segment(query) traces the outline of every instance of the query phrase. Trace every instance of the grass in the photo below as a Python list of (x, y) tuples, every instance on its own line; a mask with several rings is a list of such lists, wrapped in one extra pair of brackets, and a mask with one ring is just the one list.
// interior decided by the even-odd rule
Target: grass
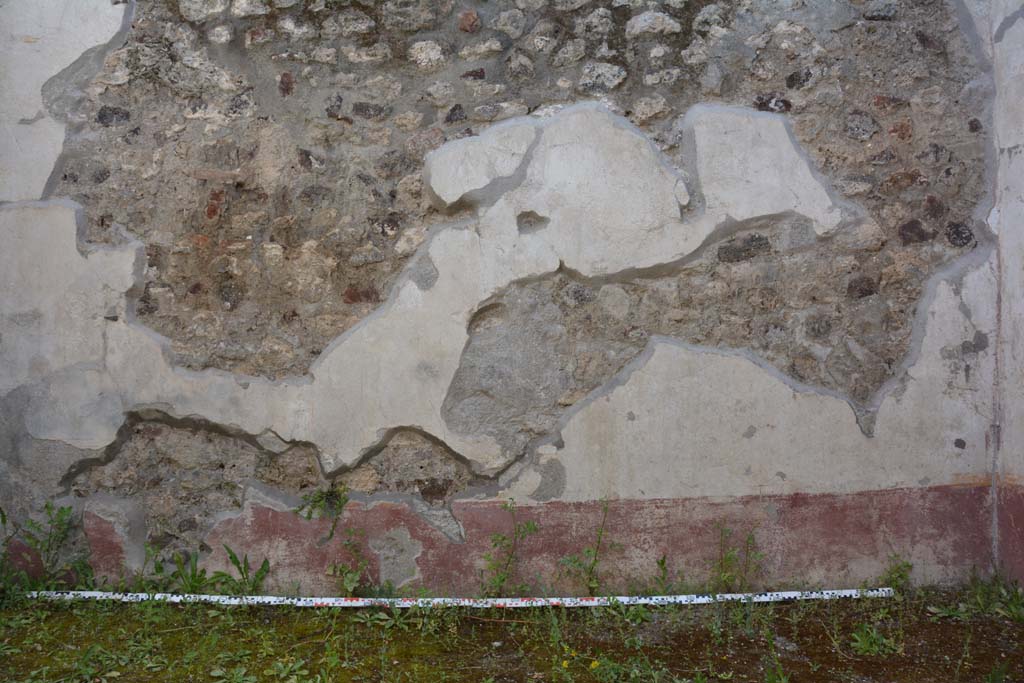
[(116, 681), (313, 682), (339, 681), (396, 682), (611, 682), (754, 681), (772, 683), (804, 681), (1024, 681), (1024, 620), (1016, 620), (1006, 606), (1016, 588), (999, 581), (978, 581), (957, 590), (907, 589), (898, 599), (780, 604), (725, 604), (702, 607), (643, 608), (620, 605), (594, 609), (543, 608), (523, 610), (320, 610), (279, 607), (226, 608), (197, 605), (14, 602), (0, 610), (0, 680), (16, 683), (40, 682), (89, 683)]

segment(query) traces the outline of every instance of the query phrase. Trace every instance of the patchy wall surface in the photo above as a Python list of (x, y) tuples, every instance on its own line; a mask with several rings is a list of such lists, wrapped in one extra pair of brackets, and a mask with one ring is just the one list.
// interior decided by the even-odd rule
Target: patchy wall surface
[(998, 173), (995, 194), (996, 201), (991, 220), (999, 232), (999, 254), (1002, 280), (1000, 308), (1001, 335), (1000, 392), (1000, 456), (997, 462), (996, 480), (999, 503), (996, 520), (997, 547), (1004, 566), (1016, 576), (1024, 577), (1024, 402), (1024, 308), (1020, 295), (1024, 287), (1024, 196), (1024, 50), (1024, 9), (1017, 2), (995, 2), (991, 11), (992, 49), (995, 75), (998, 85), (994, 111)]
[[(1024, 572), (1024, 458), (1014, 416), (1021, 407), (1020, 257), (1022, 60), (1021, 12), (1008, 3), (643, 0), (521, 0), (460, 5), (412, 0), (169, 0), (114, 6), (101, 0), (75, 24), (57, 0), (0, 2), (7, 39), (2, 72), (16, 94), (0, 109), (6, 129), (0, 202), (0, 504), (22, 519), (55, 497), (80, 509), (95, 570), (110, 578), (141, 569), (146, 542), (165, 555), (197, 551), (211, 569), (225, 565), (222, 543), (271, 560), (277, 590), (332, 591), (326, 569), (360, 549), (374, 580), (463, 594), (475, 592), (492, 534), (512, 524), (502, 502), (511, 499), (541, 530), (523, 545), (517, 577), (531, 584), (575, 591), (557, 562), (593, 542), (607, 502), (614, 556), (608, 584), (624, 588), (653, 574), (662, 555), (674, 571), (700, 576), (718, 551), (718, 524), (753, 532), (766, 556), (763, 582), (857, 583), (877, 575), (894, 553), (913, 561), (918, 580), (948, 581), (1000, 567)], [(294, 514), (304, 498), (342, 483), (353, 495), (333, 539), (329, 521)]]

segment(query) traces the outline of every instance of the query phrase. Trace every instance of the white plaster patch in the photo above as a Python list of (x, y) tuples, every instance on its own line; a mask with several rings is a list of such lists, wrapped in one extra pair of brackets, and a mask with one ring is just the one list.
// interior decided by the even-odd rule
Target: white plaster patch
[(813, 221), (815, 231), (820, 235), (828, 233), (840, 226), (844, 216), (813, 171), (803, 154), (795, 145), (783, 119), (777, 116), (753, 114), (742, 110), (710, 105), (693, 107), (686, 115), (687, 126), (694, 134), (697, 169), (709, 213), (723, 213), (738, 221), (790, 211), (802, 214)]
[(0, 108), (0, 201), (36, 200), (40, 198), (47, 180), (62, 149), (64, 138), (64, 124), (50, 117), (43, 106), (41, 90), (46, 81), (70, 65), (88, 49), (108, 42), (121, 27), (126, 5), (112, 5), (110, 0), (14, 0), (0, 5)]
[[(927, 326), (917, 362), (909, 370), (905, 386), (886, 395), (878, 411), (874, 438), (863, 435), (846, 401), (800, 386), (743, 354), (696, 347), (665, 338), (653, 339), (647, 352), (624, 370), (610, 391), (599, 389), (565, 420), (561, 435), (564, 447), (544, 457), (564, 466), (566, 486), (560, 500), (581, 501), (608, 498), (649, 499), (695, 496), (727, 497), (757, 494), (844, 492), (919, 485), (923, 477), (935, 484), (985, 479), (988, 464), (984, 456), (993, 395), (994, 354), (987, 347), (971, 359), (972, 369), (965, 375), (960, 364), (950, 361), (950, 352), (980, 332), (989, 337), (995, 328), (995, 313), (990, 296), (996, 285), (994, 259), (965, 276), (959, 295), (948, 282), (940, 282), (926, 317)], [(537, 473), (531, 467), (503, 495), (526, 501), (537, 485)], [(953, 444), (962, 438), (963, 450)]]

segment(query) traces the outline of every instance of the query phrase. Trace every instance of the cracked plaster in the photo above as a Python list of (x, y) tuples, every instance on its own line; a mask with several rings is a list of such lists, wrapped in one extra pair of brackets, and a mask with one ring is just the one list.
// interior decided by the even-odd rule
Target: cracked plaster
[[(714, 150), (728, 157), (725, 168), (753, 170), (748, 178), (719, 188), (715, 204), (681, 220), (678, 213), (685, 186), (640, 132), (598, 106), (577, 104), (550, 118), (519, 120), (490, 129), (475, 144), (487, 145), (493, 137), (506, 145), (503, 133), (508, 126), (534, 125), (540, 138), (530, 156), (524, 153), (522, 183), (479, 207), (475, 224), (441, 228), (423, 248), (439, 275), (427, 290), (409, 280), (400, 282), (388, 303), (333, 343), (311, 369), (311, 377), (298, 381), (273, 382), (214, 371), (194, 372), (169, 367), (157, 336), (130, 322), (130, 313), (111, 315), (111, 300), (80, 301), (70, 310), (86, 317), (74, 364), (56, 364), (50, 372), (48, 353), (31, 361), (44, 370), (35, 375), (28, 427), (35, 438), (61, 440), (81, 448), (100, 448), (111, 441), (126, 411), (153, 407), (178, 417), (197, 416), (257, 435), (269, 429), (286, 441), (307, 441), (317, 445), (326, 472), (354, 465), (391, 429), (408, 426), (433, 434), (469, 461), (478, 474), (495, 474), (508, 466), (510, 459), (491, 438), (454, 433), (442, 420), (440, 407), (467, 339), (467, 323), (482, 302), (513, 281), (553, 272), (562, 264), (589, 275), (611, 275), (628, 268), (648, 268), (685, 257), (736, 216), (753, 217), (760, 211), (793, 211), (831, 224), (839, 207), (825, 207), (826, 189), (819, 183), (807, 183), (811, 170), (793, 174), (785, 193), (757, 188), (765, 186), (763, 167), (731, 159), (744, 150), (715, 141), (729, 130), (701, 123), (710, 116), (745, 117), (763, 142), (757, 156), (776, 149), (784, 163), (800, 157), (778, 117), (735, 109), (702, 108), (690, 117), (696, 146), (695, 179), (699, 185), (702, 170), (724, 167)], [(49, 271), (91, 273), (90, 260), (113, 258), (101, 268), (103, 277), (119, 277), (124, 292), (134, 271), (139, 247), (96, 249), (83, 259), (75, 251), (73, 210), (66, 206), (5, 208), (5, 230), (20, 240), (62, 247), (39, 250), (39, 260), (26, 267), (16, 251), (8, 251), (10, 287), (21, 286), (24, 298), (10, 314), (45, 309), (61, 311)], [(529, 210), (550, 220), (544, 230), (520, 234), (516, 217)], [(430, 182), (437, 183), (448, 152), (441, 151), (427, 159)], [(43, 320), (38, 335), (59, 338), (63, 321)], [(478, 188), (449, 181), (459, 197)], [(9, 377), (4, 385), (25, 383), (24, 377)]]
[[(666, 167), (636, 131), (596, 109), (581, 105), (544, 122), (528, 119), (494, 127), (479, 139), (450, 143), (428, 160), (428, 168), (456, 150), (516, 130), (529, 142), (514, 141), (511, 158), (492, 159), (486, 146), (474, 157), (481, 167), (452, 178), (427, 170), (432, 190), (440, 203), (451, 205), (466, 197), (479, 208), (476, 222), (438, 228), (422, 250), (439, 274), (433, 283), (400, 280), (387, 304), (330, 345), (306, 378), (277, 382), (212, 371), (195, 372), (170, 367), (163, 339), (135, 323), (125, 296), (138, 281), (139, 246), (80, 248), (74, 206), (58, 201), (0, 207), (0, 233), (17, 247), (1, 252), (3, 335), (0, 396), (21, 388), (30, 395), (26, 426), (33, 436), (92, 450), (109, 444), (127, 412), (153, 406), (178, 416), (197, 416), (254, 434), (319, 444), (325, 470), (348, 467), (366, 456), (391, 428), (411, 426), (442, 438), (484, 474), (495, 474), (510, 464), (492, 441), (452, 433), (439, 417), (440, 405), (465, 341), (468, 320), (477, 307), (509, 282), (550, 272), (562, 264), (589, 276), (606, 276), (684, 258), (732, 220), (791, 211), (810, 217), (822, 236), (859, 217), (855, 208), (835, 202), (778, 117), (722, 108), (696, 108), (687, 115), (697, 152), (680, 175)], [(964, 382), (947, 349), (999, 326), (991, 293), (1000, 286), (996, 253), (986, 250), (934, 276), (903, 374), (880, 391), (874, 440), (860, 432), (845, 401), (799, 385), (743, 353), (698, 348), (667, 339), (654, 339), (645, 354), (564, 417), (560, 436), (505, 476), (509, 495), (553, 493), (545, 474), (560, 471), (557, 494), (566, 500), (624, 497), (733, 496), (751, 492), (841, 491), (977, 479), (988, 473), (988, 462), (949, 451), (948, 438), (961, 433), (972, 446), (988, 436), (996, 394), (984, 383), (997, 372), (988, 353)], [(1000, 179), (992, 226), (1021, 218), (1015, 186), (1019, 120), (1020, 51), (994, 49), (1001, 103), (995, 108)], [(629, 179), (644, 178), (641, 188), (656, 187), (655, 202), (619, 205), (607, 187), (591, 187), (585, 170), (624, 158), (562, 155), (557, 144), (581, 145), (574, 126), (560, 141), (558, 122), (572, 116), (589, 117), (604, 143), (622, 136)], [(579, 237), (581, 209), (559, 201), (560, 193), (582, 190), (586, 200), (612, 212), (639, 211), (634, 240), (624, 244), (609, 213), (594, 210), (598, 249)], [(750, 146), (773, 153), (798, 170), (789, 187), (760, 182), (774, 165), (735, 163)], [(15, 182), (5, 179), (3, 199), (36, 199), (44, 184), (26, 174)], [(30, 140), (18, 129), (15, 142), (49, 150), (63, 135), (63, 127), (44, 116), (28, 126), (43, 122), (44, 140)], [(89, 46), (101, 42), (120, 26), (120, 7), (90, 23)], [(757, 132), (743, 146), (713, 145), (713, 134), (737, 130), (730, 117)], [(996, 7), (997, 44), (1015, 39), (1024, 24)], [(518, 233), (516, 216), (525, 210), (549, 219), (549, 225), (534, 233)], [(521, 181), (493, 197), (496, 177)], [(1016, 330), (1007, 335), (1011, 361), (1023, 336)], [(734, 461), (707, 463), (724, 448), (735, 455)], [(1004, 369), (1010, 382), (1020, 371), (1016, 361)], [(1017, 306), (1013, 284), (1004, 318)], [(1011, 415), (1018, 404), (1012, 388), (1006, 400)], [(1, 149), (6, 165), (20, 150)], [(706, 139), (713, 163), (700, 155)]]

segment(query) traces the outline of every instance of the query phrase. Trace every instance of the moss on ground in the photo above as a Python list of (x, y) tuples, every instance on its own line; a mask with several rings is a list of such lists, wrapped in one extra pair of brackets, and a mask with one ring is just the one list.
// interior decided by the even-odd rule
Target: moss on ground
[(700, 607), (494, 610), (341, 610), (274, 607), (230, 608), (196, 605), (20, 602), (0, 610), (0, 680), (12, 682), (213, 681), (244, 683), (262, 681), (472, 682), (579, 681), (829, 681), (888, 682), (1024, 681), (1024, 593), (999, 582), (977, 582), (955, 591), (920, 590), (892, 599), (764, 605), (726, 604)]

